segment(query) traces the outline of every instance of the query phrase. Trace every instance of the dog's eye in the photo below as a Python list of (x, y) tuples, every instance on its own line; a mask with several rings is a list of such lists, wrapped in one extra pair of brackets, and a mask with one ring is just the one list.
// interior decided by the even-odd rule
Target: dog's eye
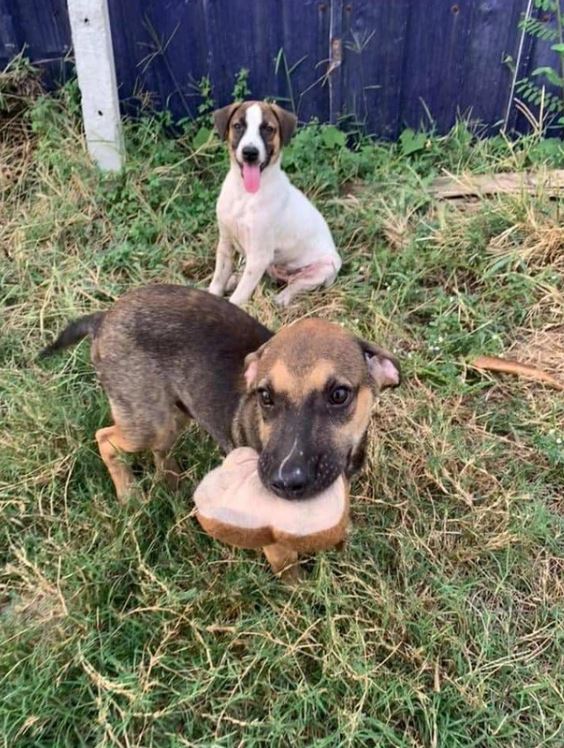
[(262, 130), (268, 134), (270, 134), (274, 133), (275, 129), (274, 127), (268, 124), (264, 123), (261, 126)]
[(350, 388), (343, 386), (336, 386), (330, 393), (329, 398), (329, 402), (333, 405), (342, 406), (348, 403), (352, 394)]
[(243, 125), (239, 122), (235, 122), (234, 124), (233, 122), (233, 129), (238, 132), (242, 130), (243, 129)]
[(267, 408), (273, 406), (274, 403), (271, 391), (267, 388), (260, 388), (258, 391), (258, 395), (262, 406)]

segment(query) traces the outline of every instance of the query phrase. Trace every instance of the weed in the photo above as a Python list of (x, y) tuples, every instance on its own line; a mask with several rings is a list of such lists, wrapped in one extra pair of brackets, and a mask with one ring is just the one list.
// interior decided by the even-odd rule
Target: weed
[[(521, 29), (529, 35), (544, 42), (551, 42), (550, 49), (555, 52), (558, 60), (557, 69), (550, 66), (541, 66), (532, 71), (531, 75), (516, 82), (515, 90), (526, 102), (541, 110), (540, 121), (543, 122), (544, 114), (548, 115), (547, 125), (553, 124), (564, 126), (564, 18), (561, 6), (561, 0), (533, 0), (533, 7), (545, 14), (551, 14), (555, 24), (546, 24), (547, 18), (540, 19), (533, 16), (524, 16), (519, 24)], [(558, 93), (553, 93), (547, 90), (547, 86), (552, 86)]]

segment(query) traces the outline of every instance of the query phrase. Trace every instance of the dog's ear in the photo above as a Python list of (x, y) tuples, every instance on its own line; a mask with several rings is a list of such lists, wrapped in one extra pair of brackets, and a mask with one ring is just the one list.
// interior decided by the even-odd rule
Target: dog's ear
[(252, 388), (256, 382), (258, 370), (258, 363), (265, 350), (267, 344), (265, 343), (255, 351), (247, 355), (244, 362), (244, 376), (248, 391)]
[(297, 123), (297, 117), (292, 113), (273, 103), (270, 105), (280, 125), (282, 144), (287, 146), (296, 129)]
[(234, 103), (214, 111), (213, 114), (214, 125), (218, 134), (223, 141), (226, 137), (230, 121), (233, 115), (240, 105), (239, 103)]
[(388, 387), (397, 387), (401, 382), (401, 372), (399, 363), (395, 357), (383, 349), (371, 343), (361, 339), (357, 339), (362, 350), (370, 375), (377, 385), (379, 389), (384, 389)]

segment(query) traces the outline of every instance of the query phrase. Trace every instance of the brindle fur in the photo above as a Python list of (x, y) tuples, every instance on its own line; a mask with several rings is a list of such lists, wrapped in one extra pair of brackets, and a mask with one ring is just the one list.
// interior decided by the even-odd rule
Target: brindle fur
[[(388, 354), (359, 340), (336, 325), (320, 320), (304, 320), (281, 330), (276, 336), (239, 308), (209, 293), (181, 286), (154, 284), (125, 293), (107, 312), (98, 312), (71, 323), (43, 353), (48, 355), (89, 335), (92, 341), (91, 357), (102, 386), (109, 398), (114, 424), (95, 433), (101, 455), (111, 475), (119, 498), (123, 499), (133, 484), (133, 474), (120, 458), (120, 452), (152, 451), (157, 465), (173, 488), (178, 482), (180, 469), (168, 452), (191, 417), (227, 452), (238, 446), (250, 446), (260, 453), (260, 475), (267, 486), (271, 470), (276, 470), (287, 455), (291, 438), (300, 440), (296, 458), (318, 471), (304, 495), (316, 493), (329, 485), (340, 472), (349, 477), (362, 467), (368, 422), (376, 389), (365, 362), (366, 349), (388, 358)], [(357, 394), (350, 408), (332, 414), (323, 404), (327, 388), (333, 381), (348, 383)], [(298, 558), (282, 549), (270, 548), (266, 552), (276, 573)], [(256, 391), (268, 382), (278, 403), (275, 412), (265, 413)], [(272, 373), (279, 372), (275, 388)], [(289, 492), (285, 498), (297, 498)]]

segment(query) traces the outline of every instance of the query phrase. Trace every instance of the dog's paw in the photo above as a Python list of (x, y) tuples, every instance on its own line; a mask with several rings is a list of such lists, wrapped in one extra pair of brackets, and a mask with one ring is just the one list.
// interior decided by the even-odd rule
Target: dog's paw
[(288, 293), (288, 289), (285, 289), (276, 295), (275, 294), (274, 300), (275, 304), (283, 308), (287, 308), (290, 304), (292, 300), (292, 295)]
[(211, 294), (218, 296), (223, 296), (223, 289), (221, 285), (212, 283), (208, 288), (208, 292)]
[(296, 564), (278, 573), (277, 576), (283, 584), (289, 587), (294, 587), (306, 580), (308, 575), (303, 568)]
[(239, 297), (236, 293), (231, 295), (229, 299), (230, 302), (236, 306), (242, 308), (245, 306), (249, 299), (240, 297)]
[(230, 293), (235, 290), (238, 285), (240, 278), (240, 273), (233, 273), (227, 282), (225, 292)]

